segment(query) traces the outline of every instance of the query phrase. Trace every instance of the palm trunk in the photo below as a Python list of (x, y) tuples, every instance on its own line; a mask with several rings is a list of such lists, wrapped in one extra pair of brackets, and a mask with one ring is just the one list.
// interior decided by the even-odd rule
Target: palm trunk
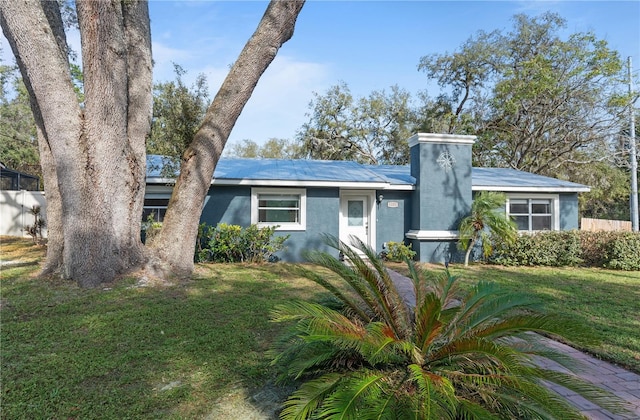
[(466, 251), (465, 255), (465, 259), (464, 266), (467, 267), (469, 263), (470, 255), (474, 247), (476, 242), (476, 238), (472, 238), (470, 242)]

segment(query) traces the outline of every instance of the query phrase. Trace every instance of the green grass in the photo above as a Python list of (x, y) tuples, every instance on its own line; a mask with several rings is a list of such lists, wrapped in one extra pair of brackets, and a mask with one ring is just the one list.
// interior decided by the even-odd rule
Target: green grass
[(279, 332), (280, 325), (269, 322), (269, 312), (275, 304), (284, 300), (314, 296), (320, 290), (308, 281), (290, 275), (279, 265), (260, 266), (216, 265), (200, 267), (191, 281), (170, 287), (134, 287), (134, 280), (124, 280), (105, 289), (82, 290), (71, 284), (59, 281), (37, 279), (32, 276), (38, 266), (32, 265), (2, 270), (1, 348), (2, 410), (0, 417), (16, 419), (54, 418), (111, 419), (140, 418), (202, 418), (214, 408), (217, 400), (238, 387), (258, 389), (273, 378), (265, 352)]
[[(1, 385), (0, 418), (23, 419), (41, 418), (74, 419), (206, 418), (215, 406), (239, 388), (252, 392), (270, 383), (274, 375), (265, 353), (283, 326), (269, 322), (269, 312), (277, 303), (298, 298), (317, 298), (322, 292), (309, 281), (288, 273), (284, 264), (250, 265), (202, 265), (190, 281), (167, 287), (136, 287), (134, 279), (126, 279), (102, 289), (83, 290), (68, 282), (34, 278), (44, 249), (29, 242), (0, 238), (2, 260), (22, 261), (20, 265), (2, 268), (0, 288), (0, 373)], [(498, 282), (509, 288), (537, 295), (551, 311), (562, 313), (593, 329), (596, 342), (574, 340), (579, 346), (640, 373), (640, 273), (585, 269), (503, 268), (475, 266), (468, 269), (454, 267), (453, 271), (471, 280), (484, 279)]]
[[(567, 331), (565, 336), (570, 344), (597, 357), (614, 363), (640, 373), (640, 272), (620, 271), (586, 268), (508, 267), (485, 265), (473, 265), (467, 268), (454, 264), (451, 268), (452, 273), (461, 276), (465, 284), (469, 285), (481, 279), (498, 283), (506, 289), (533, 295), (542, 303), (547, 312), (553, 313), (575, 320), (576, 324), (587, 327), (588, 335), (577, 334), (573, 331)], [(405, 266), (393, 263), (393, 268), (406, 274)]]

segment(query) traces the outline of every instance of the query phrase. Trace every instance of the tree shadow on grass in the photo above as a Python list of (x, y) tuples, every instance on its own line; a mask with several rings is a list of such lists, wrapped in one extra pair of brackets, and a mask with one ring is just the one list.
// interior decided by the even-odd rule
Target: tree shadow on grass
[(102, 289), (86, 290), (55, 284), (44, 285), (37, 279), (23, 279), (21, 287), (4, 289), (4, 297), (13, 303), (3, 313), (3, 410), (8, 417), (53, 418), (92, 418), (98, 413), (104, 418), (203, 418), (241, 391), (243, 407), (250, 406), (267, 418), (273, 417), (290, 390), (273, 387), (274, 376), (266, 352), (281, 331), (281, 325), (269, 321), (270, 312), (276, 304), (303, 296), (313, 296), (318, 290), (308, 281), (254, 267), (229, 265), (202, 269), (191, 281), (162, 288), (136, 288), (129, 279)]

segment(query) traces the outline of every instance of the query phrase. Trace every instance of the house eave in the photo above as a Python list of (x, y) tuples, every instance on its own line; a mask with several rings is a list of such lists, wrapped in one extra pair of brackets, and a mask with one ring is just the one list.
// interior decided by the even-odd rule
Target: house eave
[(387, 183), (367, 182), (331, 181), (295, 180), (266, 180), (244, 179), (214, 179), (211, 185), (228, 186), (240, 186), (285, 187), (332, 187), (358, 189), (383, 189), (389, 185)]
[[(410, 191), (416, 188), (412, 185), (395, 185), (383, 182), (367, 182), (345, 181), (334, 181), (292, 180), (271, 180), (239, 179), (213, 179), (210, 185), (219, 186), (245, 186), (268, 187), (311, 187), (336, 188), (388, 190), (393, 190)], [(145, 180), (149, 184), (160, 184), (171, 185), (175, 184), (175, 179), (171, 178), (149, 177)]]
[(472, 191), (487, 191), (510, 192), (544, 193), (571, 193), (588, 192), (592, 189), (588, 186), (576, 187), (545, 187), (539, 186), (535, 187), (513, 186), (494, 186), (472, 185)]
[(425, 240), (457, 240), (459, 237), (459, 231), (449, 230), (409, 230), (405, 235), (408, 239)]

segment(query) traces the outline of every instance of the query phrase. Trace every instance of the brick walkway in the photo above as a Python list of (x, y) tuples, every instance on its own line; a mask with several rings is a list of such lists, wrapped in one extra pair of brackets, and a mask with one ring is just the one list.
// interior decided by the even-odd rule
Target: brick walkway
[[(624, 416), (614, 415), (567, 389), (555, 384), (549, 384), (549, 388), (561, 395), (578, 408), (588, 418), (593, 420), (630, 419), (640, 420), (640, 375), (626, 370), (588, 355), (569, 346), (540, 336), (540, 340), (547, 346), (564, 354), (572, 356), (577, 362), (578, 370), (574, 373), (581, 378), (611, 392), (626, 402), (629, 414)], [(406, 302), (412, 305), (416, 302), (411, 280), (394, 271), (389, 270), (391, 276)], [(535, 361), (540, 367), (569, 373), (564, 367), (548, 359), (539, 358)]]

